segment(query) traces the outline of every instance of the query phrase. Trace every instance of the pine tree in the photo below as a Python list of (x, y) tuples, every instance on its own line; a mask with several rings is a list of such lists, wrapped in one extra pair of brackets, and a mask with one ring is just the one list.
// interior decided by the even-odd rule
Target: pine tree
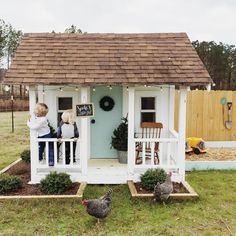
[(113, 131), (112, 144), (111, 142), (112, 147), (120, 151), (127, 151), (128, 145), (128, 121), (127, 116), (126, 118), (122, 118), (122, 123)]

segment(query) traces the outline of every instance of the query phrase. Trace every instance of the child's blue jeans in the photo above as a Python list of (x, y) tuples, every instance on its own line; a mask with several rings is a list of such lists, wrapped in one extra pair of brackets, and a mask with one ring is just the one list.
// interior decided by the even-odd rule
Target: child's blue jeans
[[(54, 151), (53, 142), (49, 142), (49, 154), (48, 152), (49, 160), (49, 166), (53, 166), (54, 164)], [(43, 155), (46, 143), (44, 142), (39, 142), (39, 160), (41, 161), (43, 159)], [(37, 137), (40, 138), (51, 138), (51, 134), (49, 132), (48, 134), (41, 136)]]

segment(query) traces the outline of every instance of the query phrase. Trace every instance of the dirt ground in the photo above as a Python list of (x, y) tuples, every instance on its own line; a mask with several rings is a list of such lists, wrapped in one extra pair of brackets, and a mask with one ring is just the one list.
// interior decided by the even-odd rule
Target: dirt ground
[(229, 160), (235, 160), (236, 162), (236, 148), (207, 148), (207, 152), (205, 154), (201, 154), (197, 155), (193, 153), (187, 154), (186, 155), (186, 160), (201, 161), (212, 161)]
[[(22, 184), (23, 182), (22, 188), (18, 189), (18, 190), (6, 193), (0, 193), (0, 195), (8, 196), (15, 195), (46, 195), (45, 193), (41, 192), (39, 184), (28, 184), (28, 183), (30, 180), (30, 164), (23, 162), (25, 161), (21, 161), (16, 164), (17, 165), (12, 166), (9, 170), (6, 171), (7, 174), (12, 175), (19, 176), (22, 180)], [(77, 192), (79, 187), (79, 183), (73, 183), (71, 187), (62, 194), (65, 195), (75, 195)]]

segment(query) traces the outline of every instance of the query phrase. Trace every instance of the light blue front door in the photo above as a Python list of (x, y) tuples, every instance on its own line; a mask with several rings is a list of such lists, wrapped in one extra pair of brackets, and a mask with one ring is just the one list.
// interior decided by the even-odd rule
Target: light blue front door
[[(94, 119), (95, 123), (91, 122), (91, 158), (117, 158), (117, 152), (115, 149), (111, 149), (111, 137), (113, 134), (113, 130), (120, 124), (122, 116), (122, 87), (113, 87), (110, 89), (107, 87), (95, 87), (95, 91), (91, 90), (91, 100), (94, 104), (94, 110), (95, 116), (90, 120)], [(105, 96), (110, 96), (114, 101), (114, 106), (112, 110), (108, 111), (104, 111), (100, 106), (99, 101)]]

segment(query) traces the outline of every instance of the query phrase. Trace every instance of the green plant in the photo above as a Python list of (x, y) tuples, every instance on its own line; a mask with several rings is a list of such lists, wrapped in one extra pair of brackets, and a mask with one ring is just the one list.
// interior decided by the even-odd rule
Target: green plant
[(140, 180), (141, 178), (141, 183), (142, 187), (146, 189), (147, 190), (154, 190), (154, 186), (155, 186), (157, 182), (163, 183), (165, 180), (167, 175), (165, 171), (162, 169), (148, 169), (145, 173), (141, 175)]
[(16, 190), (22, 187), (22, 182), (21, 178), (17, 176), (13, 176), (6, 174), (1, 174), (0, 177), (0, 193), (5, 193), (7, 192)]
[(51, 172), (51, 173), (46, 176), (40, 183), (40, 188), (42, 192), (50, 194), (60, 194), (67, 190), (72, 184), (72, 180), (71, 182), (70, 177), (68, 174), (64, 173)]
[(112, 138), (111, 146), (116, 149), (120, 151), (127, 151), (128, 145), (128, 121), (127, 116), (126, 118), (122, 118), (122, 123), (113, 131), (113, 135), (114, 135)]
[(28, 163), (30, 163), (30, 150), (24, 150), (20, 155), (21, 159), (24, 161)]

